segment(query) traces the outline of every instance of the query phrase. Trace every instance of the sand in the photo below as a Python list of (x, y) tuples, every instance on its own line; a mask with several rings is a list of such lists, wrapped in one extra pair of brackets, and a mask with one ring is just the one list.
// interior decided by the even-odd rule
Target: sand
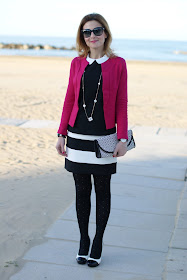
[[(33, 128), (24, 128), (7, 125), (0, 125), (0, 148), (1, 152), (0, 163), (0, 261), (0, 279), (5, 280), (24, 264), (21, 258), (31, 246), (45, 241), (44, 234), (51, 224), (59, 217), (75, 198), (74, 185), (72, 174), (64, 169), (64, 158), (58, 154), (55, 147), (57, 139), (56, 134), (58, 127), (41, 129)], [(72, 58), (32, 57), (0, 56), (0, 118), (52, 120), (60, 122), (61, 113), (69, 76), (69, 69)], [(187, 70), (187, 63), (176, 63), (133, 61), (127, 61), (128, 77), (128, 110), (129, 124), (134, 125), (187, 128), (187, 104), (186, 100), (187, 84), (186, 74)]]

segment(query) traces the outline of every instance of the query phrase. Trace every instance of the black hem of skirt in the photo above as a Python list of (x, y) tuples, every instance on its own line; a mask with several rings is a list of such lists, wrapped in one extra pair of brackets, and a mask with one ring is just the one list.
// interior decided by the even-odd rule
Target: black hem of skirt
[(68, 171), (73, 173), (84, 174), (97, 174), (101, 175), (114, 174), (116, 173), (116, 169), (117, 163), (105, 164), (93, 164), (85, 163), (73, 162), (65, 158), (65, 163), (64, 168)]

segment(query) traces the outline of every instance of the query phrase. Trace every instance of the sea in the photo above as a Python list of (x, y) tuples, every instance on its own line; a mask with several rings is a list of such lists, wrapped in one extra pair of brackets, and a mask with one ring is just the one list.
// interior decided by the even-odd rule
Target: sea
[[(113, 50), (117, 55), (122, 57), (127, 60), (142, 61), (149, 61), (172, 62), (187, 62), (187, 45), (187, 41), (151, 40), (129, 39), (119, 39), (113, 38), (111, 46)], [(31, 36), (16, 36), (0, 35), (0, 43), (9, 44), (7, 43), (42, 45), (50, 45), (58, 47), (65, 47), (70, 48), (76, 45), (76, 39), (73, 37), (53, 37)], [(44, 56), (65, 57), (69, 57), (73, 58), (79, 55), (75, 50), (29, 50), (7, 49), (0, 49), (0, 55), (28, 56)], [(180, 51), (186, 52), (185, 54), (180, 53)]]

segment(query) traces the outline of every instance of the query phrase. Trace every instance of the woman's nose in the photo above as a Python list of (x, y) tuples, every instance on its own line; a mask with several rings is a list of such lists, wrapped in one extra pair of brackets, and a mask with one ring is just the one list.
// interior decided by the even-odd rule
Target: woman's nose
[(95, 34), (93, 32), (92, 30), (90, 38), (95, 38)]

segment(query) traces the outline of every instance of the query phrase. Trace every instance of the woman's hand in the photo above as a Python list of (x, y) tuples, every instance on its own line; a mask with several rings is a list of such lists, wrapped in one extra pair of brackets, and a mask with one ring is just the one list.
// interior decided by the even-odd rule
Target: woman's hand
[(117, 157), (124, 156), (126, 154), (127, 150), (127, 142), (124, 142), (124, 143), (120, 141), (117, 143), (117, 144), (113, 154), (113, 157)]
[(65, 138), (63, 137), (58, 137), (58, 141), (57, 142), (56, 147), (58, 154), (62, 155), (63, 156), (67, 156), (67, 154), (64, 147), (65, 145)]

